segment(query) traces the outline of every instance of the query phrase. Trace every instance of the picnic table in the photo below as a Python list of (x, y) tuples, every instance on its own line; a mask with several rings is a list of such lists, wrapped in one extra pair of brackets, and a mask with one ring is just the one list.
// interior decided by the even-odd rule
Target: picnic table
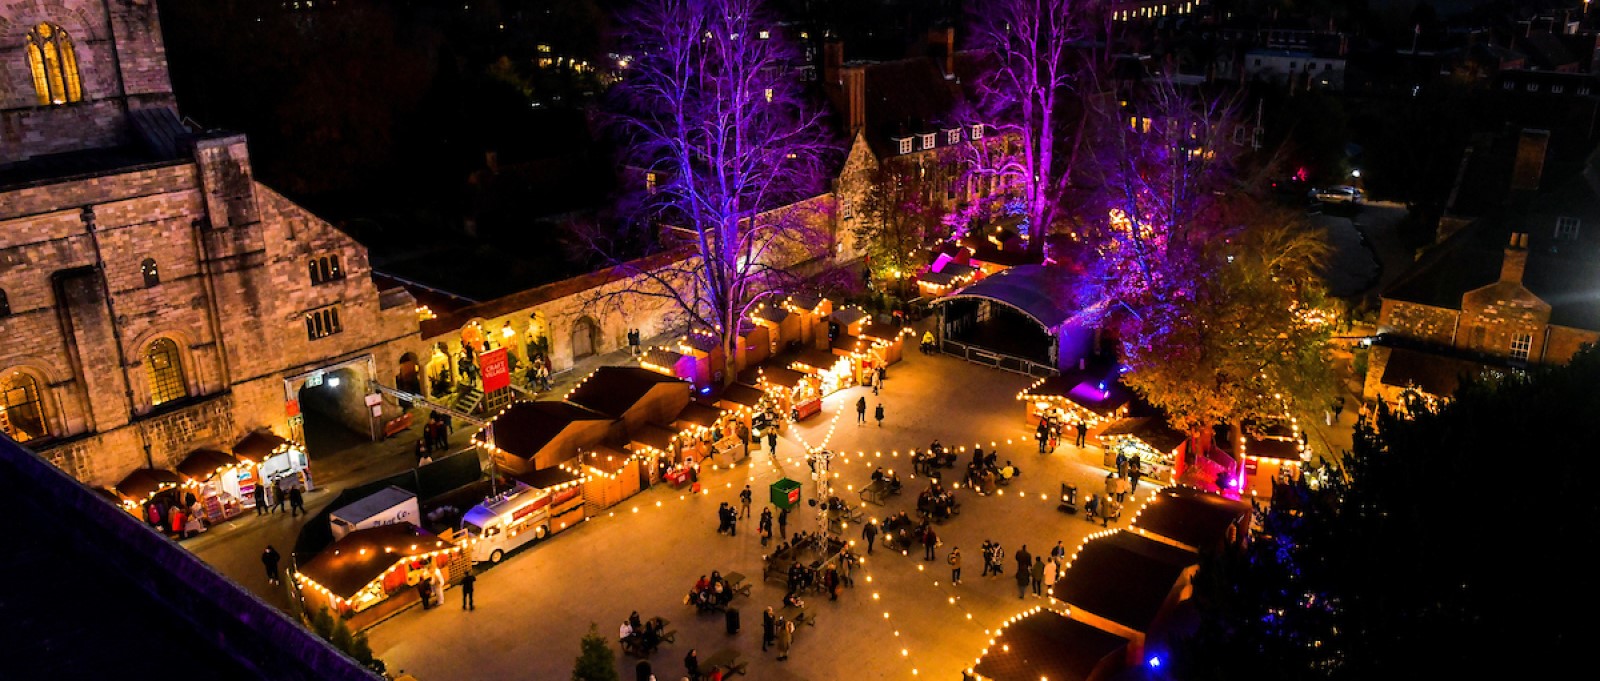
[(729, 572), (723, 577), (727, 582), (730, 589), (733, 593), (748, 597), (751, 593), (752, 585), (742, 573), (736, 572)]
[(803, 624), (815, 626), (817, 617), (815, 615), (807, 613), (805, 607), (799, 607), (786, 605), (777, 611), (778, 615), (797, 624)]
[(723, 671), (725, 676), (746, 674), (748, 662), (740, 657), (739, 653), (731, 648), (724, 648), (701, 661), (701, 667), (703, 673), (719, 670)]
[(883, 480), (879, 480), (871, 483), (860, 490), (860, 497), (864, 503), (873, 503), (881, 506), (889, 495), (889, 486), (887, 482)]
[(625, 653), (639, 658), (651, 656), (660, 645), (675, 642), (676, 630), (669, 629), (670, 620), (660, 617), (656, 617), (651, 620), (657, 622), (660, 632), (655, 646), (646, 648), (643, 643), (642, 633), (636, 632), (634, 636), (627, 639), (620, 639), (619, 643)]

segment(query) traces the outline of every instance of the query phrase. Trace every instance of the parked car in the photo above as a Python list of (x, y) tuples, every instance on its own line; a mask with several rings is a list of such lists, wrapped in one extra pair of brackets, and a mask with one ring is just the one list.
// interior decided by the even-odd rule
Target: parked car
[(1359, 189), (1348, 185), (1312, 189), (1308, 197), (1314, 201), (1326, 203), (1361, 203), (1364, 199), (1363, 192)]

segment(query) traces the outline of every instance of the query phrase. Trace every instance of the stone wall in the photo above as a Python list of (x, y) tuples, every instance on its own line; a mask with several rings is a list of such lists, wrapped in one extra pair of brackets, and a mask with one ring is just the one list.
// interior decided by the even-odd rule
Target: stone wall
[(1533, 355), (1536, 359), (1542, 357), (1542, 362), (1550, 364), (1562, 364), (1567, 362), (1584, 346), (1590, 344), (1600, 344), (1600, 331), (1596, 331), (1552, 325), (1547, 327), (1548, 336), (1543, 339), (1544, 345), (1541, 352)]
[(231, 395), (223, 394), (196, 404), (151, 416), (138, 422), (138, 427), (151, 449), (151, 457), (157, 467), (173, 468), (194, 449), (205, 447), (227, 450), (236, 440)]
[[(176, 106), (167, 74), (166, 59), (155, 2), (136, 0), (0, 0), (0, 164), (26, 159), (37, 155), (115, 145), (128, 141), (127, 109), (151, 106)], [(81, 102), (39, 106), (26, 51), (28, 33), (42, 22), (57, 26), (71, 38), (84, 94)]]
[(1460, 311), (1391, 299), (1384, 299), (1380, 313), (1379, 333), (1390, 333), (1443, 346), (1451, 346), (1456, 334)]

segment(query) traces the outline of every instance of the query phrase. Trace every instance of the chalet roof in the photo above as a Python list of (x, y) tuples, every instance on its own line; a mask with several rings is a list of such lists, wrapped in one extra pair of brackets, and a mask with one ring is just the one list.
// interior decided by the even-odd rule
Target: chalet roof
[(806, 374), (782, 366), (766, 365), (760, 368), (760, 376), (770, 384), (788, 388), (794, 388), (805, 378)]
[(723, 410), (713, 406), (694, 401), (690, 401), (679, 413), (674, 419), (674, 426), (681, 428), (687, 428), (692, 426), (709, 427), (715, 424), (718, 419), (723, 415)]
[(1195, 554), (1130, 532), (1118, 531), (1087, 542), (1054, 586), (1054, 598), (1137, 631), (1146, 632), (1159, 614), (1184, 571), (1197, 564), (1198, 558)]
[(141, 468), (130, 473), (115, 485), (115, 491), (124, 498), (142, 502), (146, 500), (163, 486), (176, 486), (182, 484), (182, 478), (177, 474), (167, 469), (159, 469)]
[(644, 424), (629, 435), (630, 444), (638, 444), (650, 447), (664, 452), (671, 451), (672, 440), (678, 434), (671, 428), (655, 424)]
[(212, 449), (201, 448), (191, 451), (176, 467), (177, 472), (182, 476), (189, 479), (200, 481), (204, 481), (208, 479), (219, 469), (238, 463), (238, 459), (232, 455)]
[(530, 460), (569, 426), (579, 421), (611, 421), (611, 417), (569, 403), (548, 401), (518, 401), (493, 418), (486, 427), (474, 436), (474, 440), (482, 442), (492, 433), (494, 447), (521, 458)]
[(749, 407), (758, 406), (765, 395), (758, 389), (744, 384), (732, 384), (716, 396), (717, 401)]
[(655, 387), (664, 384), (686, 384), (682, 380), (640, 367), (622, 366), (605, 366), (598, 369), (568, 394), (567, 401), (602, 414), (619, 417), (633, 407)]
[(849, 325), (868, 317), (869, 315), (861, 309), (853, 307), (843, 307), (833, 312), (830, 317), (831, 320), (842, 325)]
[(1174, 486), (1158, 491), (1143, 507), (1132, 526), (1135, 531), (1157, 535), (1197, 550), (1206, 550), (1225, 540), (1229, 527), (1251, 514), (1251, 506), (1247, 503), (1189, 487)]
[(398, 523), (353, 531), (326, 548), (300, 567), (300, 572), (342, 599), (350, 598), (402, 560), (451, 546), (427, 530), (408, 523)]
[(1104, 381), (1105, 389), (1100, 387), (1101, 381), (1078, 372), (1070, 372), (1046, 378), (1038, 385), (1023, 391), (1024, 396), (1062, 397), (1079, 406), (1101, 415), (1108, 415), (1132, 401), (1134, 396), (1131, 390), (1115, 379)]
[(1003, 629), (973, 670), (984, 678), (999, 681), (1036, 681), (1043, 678), (1053, 681), (1081, 681), (1088, 678), (1104, 659), (1125, 649), (1128, 639), (1067, 617), (1053, 610), (1041, 610), (1016, 621)]
[(1053, 333), (1073, 315), (1068, 305), (1067, 276), (1061, 270), (1040, 265), (1022, 265), (1013, 267), (983, 279), (947, 296), (944, 300), (960, 298), (979, 298), (996, 301), (1018, 310)]
[(677, 363), (686, 356), (675, 351), (662, 348), (653, 348), (645, 352), (642, 361), (649, 364), (670, 369), (676, 366)]
[(753, 315), (758, 319), (774, 323), (780, 323), (790, 316), (790, 311), (781, 305), (765, 305), (757, 310)]
[(792, 361), (804, 366), (819, 370), (831, 369), (843, 357), (830, 350), (824, 350), (809, 346), (800, 352), (797, 357), (793, 357)]
[(598, 445), (585, 448), (582, 457), (582, 462), (586, 465), (594, 468), (606, 474), (611, 475), (615, 474), (625, 466), (630, 458), (629, 453), (604, 445)]
[(1102, 432), (1102, 436), (1127, 435), (1137, 438), (1159, 452), (1171, 452), (1183, 444), (1187, 439), (1184, 434), (1169, 427), (1164, 418), (1151, 416), (1124, 418), (1112, 423)]
[(238, 458), (259, 463), (283, 446), (289, 444), (288, 440), (278, 436), (270, 431), (258, 430), (250, 433), (233, 446), (232, 453)]
[(904, 322), (897, 318), (881, 318), (870, 321), (862, 330), (861, 337), (886, 341), (892, 341), (899, 336), (905, 327)]
[(542, 489), (547, 489), (578, 480), (580, 476), (559, 466), (551, 466), (551, 467), (509, 476), (531, 487)]

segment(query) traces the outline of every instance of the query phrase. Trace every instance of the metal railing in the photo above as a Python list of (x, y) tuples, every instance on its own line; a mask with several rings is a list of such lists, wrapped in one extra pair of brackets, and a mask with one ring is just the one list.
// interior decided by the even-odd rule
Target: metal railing
[(967, 361), (1003, 370), (1035, 377), (1046, 377), (1058, 375), (1059, 371), (1053, 367), (1020, 357), (998, 353), (947, 339), (942, 342), (940, 349), (943, 353), (959, 357)]

